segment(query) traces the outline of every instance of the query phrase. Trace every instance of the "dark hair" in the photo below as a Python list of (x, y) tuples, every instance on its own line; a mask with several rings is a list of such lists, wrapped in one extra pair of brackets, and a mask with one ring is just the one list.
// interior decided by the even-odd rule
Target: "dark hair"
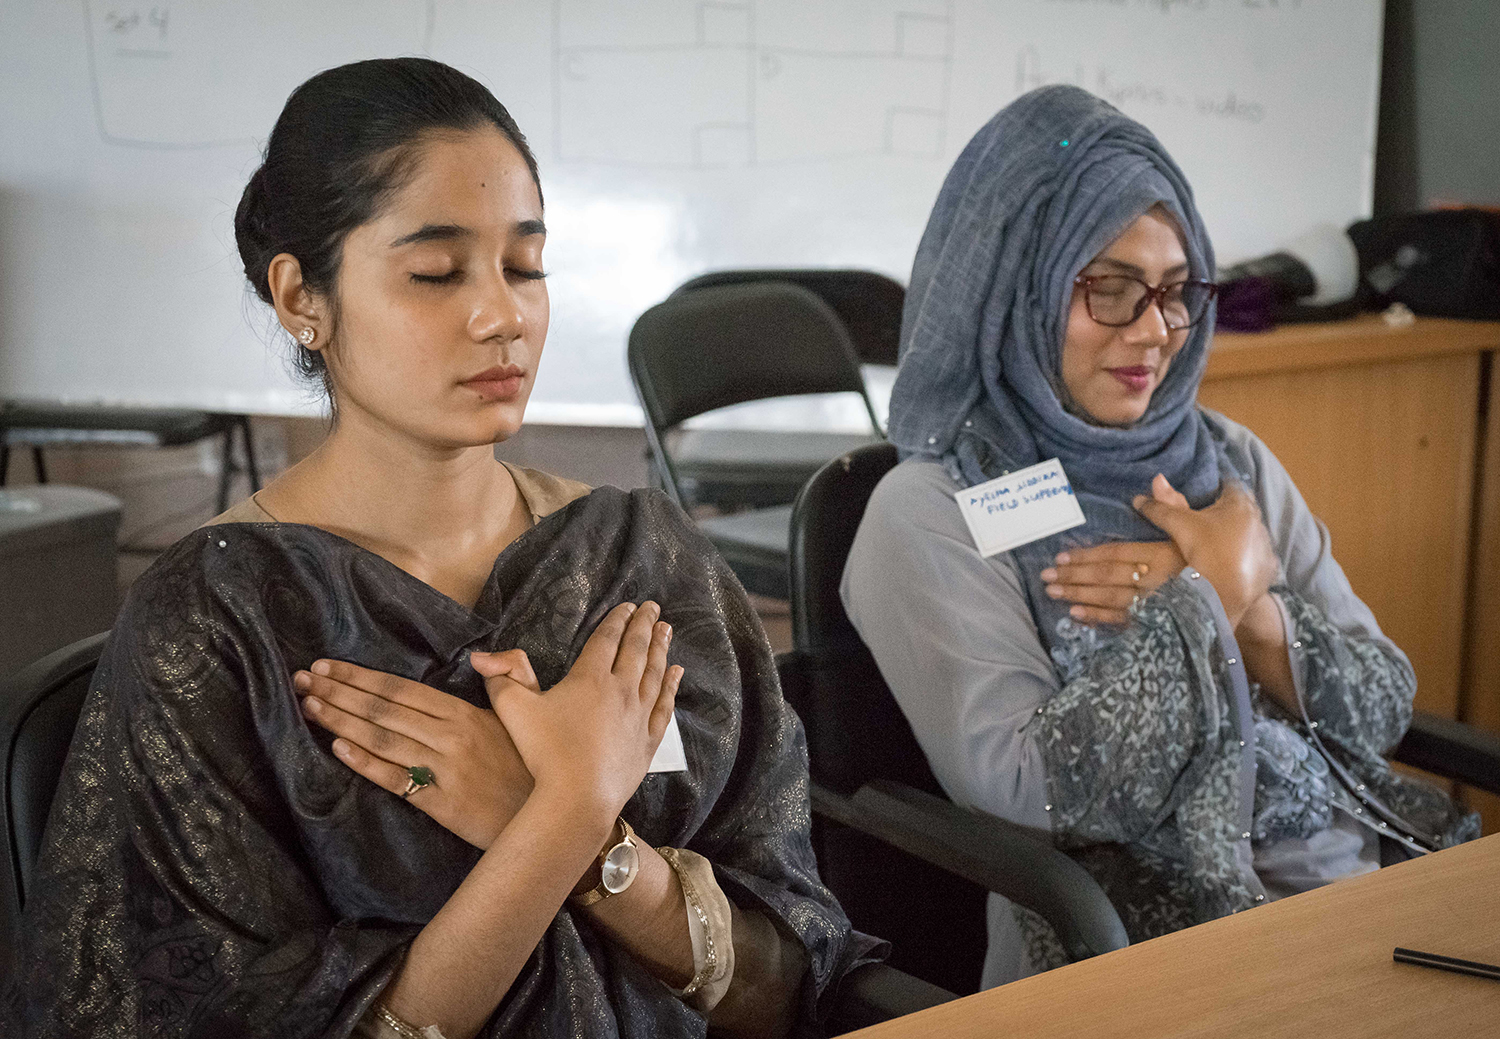
[[(521, 152), (540, 194), (537, 163), (525, 138), (504, 106), (481, 83), (449, 66), (426, 58), (407, 57), (360, 61), (321, 72), (300, 85), (287, 100), (267, 143), (263, 162), (245, 187), (235, 215), (236, 240), (247, 277), (262, 301), (273, 302), (268, 282), (268, 264), (278, 253), (289, 253), (299, 261), (304, 285), (337, 305), (333, 293), (347, 234), (374, 217), (386, 196), (401, 186), (412, 173), (415, 147), (431, 132), (472, 130), (492, 124)], [(296, 367), (303, 376), (320, 381), (332, 396), (323, 354), (296, 344)]]

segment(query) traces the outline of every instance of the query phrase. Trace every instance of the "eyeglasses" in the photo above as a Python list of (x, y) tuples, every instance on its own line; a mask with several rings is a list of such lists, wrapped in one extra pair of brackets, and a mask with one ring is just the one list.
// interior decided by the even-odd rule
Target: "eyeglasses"
[(1095, 322), (1108, 327), (1126, 327), (1137, 321), (1153, 301), (1162, 315), (1167, 329), (1174, 331), (1189, 328), (1202, 320), (1220, 287), (1215, 283), (1200, 278), (1167, 283), (1154, 287), (1135, 277), (1123, 275), (1078, 275), (1074, 283), (1083, 289), (1087, 311)]

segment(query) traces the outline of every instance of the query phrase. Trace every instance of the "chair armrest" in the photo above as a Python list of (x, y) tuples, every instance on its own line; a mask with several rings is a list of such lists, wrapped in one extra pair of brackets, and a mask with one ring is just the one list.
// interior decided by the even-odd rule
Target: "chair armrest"
[(841, 980), (834, 999), (832, 1011), (826, 1024), (828, 1035), (838, 1035), (942, 1004), (958, 998), (956, 994), (882, 963), (871, 963), (857, 967)]
[(876, 780), (847, 797), (815, 783), (812, 790), (813, 807), (820, 815), (876, 838), (1038, 913), (1052, 926), (1073, 962), (1127, 946), (1130, 942), (1115, 908), (1090, 874), (1053, 845), (1050, 834), (1023, 827), (982, 812), (963, 808), (946, 800), (888, 780)]
[(1500, 794), (1500, 737), (1469, 725), (1422, 712), (1415, 712), (1410, 729), (1393, 754), (1394, 760), (1434, 773), (1495, 794)]

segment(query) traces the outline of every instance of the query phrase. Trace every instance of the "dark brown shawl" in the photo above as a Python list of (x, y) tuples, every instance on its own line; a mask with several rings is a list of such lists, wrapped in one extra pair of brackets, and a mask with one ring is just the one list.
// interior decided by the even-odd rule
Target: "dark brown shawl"
[[(671, 660), (687, 669), (676, 707), (689, 767), (685, 773), (649, 774), (623, 813), (647, 842), (695, 849), (710, 860), (727, 895), (742, 908), (759, 910), (806, 947), (811, 965), (803, 996), (803, 1022), (814, 1021), (824, 994), (878, 943), (855, 932), (818, 877), (809, 841), (808, 773), (802, 726), (783, 700), (765, 637), (734, 575), (674, 505), (657, 493), (603, 488), (546, 518), (502, 552), (472, 612), (372, 553), (317, 528), (291, 524), (229, 524), (200, 529), (165, 554), (133, 587), (94, 679), (55, 805), (24, 922), (26, 935), (3, 1011), (28, 1036), (344, 1037), (392, 975), (412, 938), (460, 884), (481, 853), (410, 805), (356, 775), (330, 755), (330, 735), (303, 722), (290, 676), (319, 657), (339, 658), (416, 679), (483, 706), (489, 702), (467, 659), (470, 650), (525, 649), (544, 689), (561, 680), (604, 613), (620, 601), (658, 600), (674, 630)], [(566, 906), (557, 915), (483, 1035), (648, 1037), (704, 1034), (705, 1021)]]

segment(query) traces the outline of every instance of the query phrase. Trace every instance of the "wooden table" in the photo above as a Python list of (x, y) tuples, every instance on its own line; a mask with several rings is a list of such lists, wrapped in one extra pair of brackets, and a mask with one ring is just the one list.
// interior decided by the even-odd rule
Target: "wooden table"
[[(1283, 462), (1312, 509), (1329, 527), (1335, 556), (1386, 632), (1410, 656), (1418, 678), (1417, 707), (1500, 731), (1500, 379), (1486, 377), (1500, 344), (1500, 323), (1421, 318), (1404, 328), (1391, 328), (1374, 315), (1348, 321), (1288, 326), (1263, 334), (1218, 334), (1199, 399), (1254, 430)], [(1475, 799), (1486, 806), (1488, 830), (1500, 829), (1500, 801)]]
[(1392, 963), (1391, 950), (1397, 946), (1500, 964), (1500, 834), (1017, 982), (854, 1033), (862, 1039), (941, 1036), (945, 1039), (1083, 1037), (1090, 1039), (1166, 1037), (1361, 1039), (1500, 1035), (1500, 982)]

